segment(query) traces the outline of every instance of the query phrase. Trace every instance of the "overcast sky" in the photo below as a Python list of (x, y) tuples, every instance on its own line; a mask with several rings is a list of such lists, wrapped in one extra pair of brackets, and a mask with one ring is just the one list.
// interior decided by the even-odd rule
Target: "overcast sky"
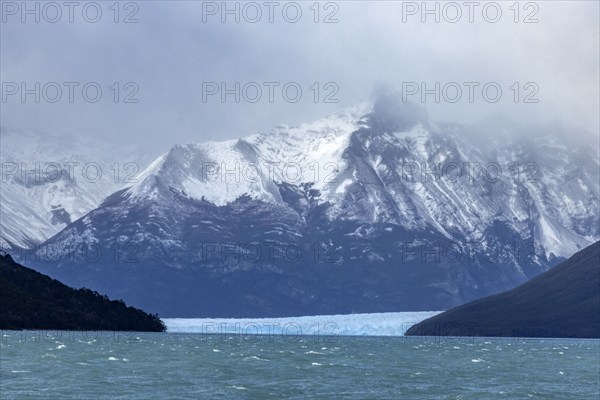
[[(426, 96), (425, 105), (432, 118), (470, 123), (499, 111), (519, 120), (546, 122), (559, 119), (597, 133), (599, 101), (599, 3), (595, 1), (554, 1), (520, 3), (517, 23), (513, 2), (499, 2), (502, 14), (495, 24), (496, 7), (483, 1), (473, 11), (471, 24), (468, 8), (459, 1), (461, 16), (457, 23), (457, 8), (440, 4), (440, 23), (436, 23), (432, 14), (422, 23), (421, 2), (321, 2), (316, 24), (313, 2), (292, 3), (280, 2), (274, 6), (271, 23), (268, 6), (258, 2), (262, 14), (257, 23), (256, 7), (239, 4), (240, 22), (236, 24), (234, 15), (221, 15), (221, 2), (163, 1), (122, 3), (117, 17), (111, 2), (100, 2), (102, 14), (97, 23), (94, 5), (83, 10), (84, 1), (73, 10), (73, 22), (69, 22), (69, 8), (59, 2), (61, 17), (56, 8), (39, 2), (40, 22), (22, 10), (22, 2), (2, 2), (1, 45), (2, 127), (81, 135), (95, 135), (126, 144), (138, 143), (159, 153), (174, 144), (236, 138), (260, 131), (267, 132), (280, 123), (294, 125), (319, 118), (336, 110), (370, 98), (373, 88), (379, 82), (390, 83), (414, 101), (422, 102), (420, 94), (408, 94), (423, 82), (431, 90), (439, 81), (441, 100), (437, 104), (433, 93)], [(237, 104), (232, 93), (222, 103), (220, 94), (208, 95), (207, 89), (214, 89), (224, 82), (229, 88), (255, 81), (262, 89), (262, 98), (253, 104), (257, 88), (251, 83)], [(40, 103), (35, 103), (35, 94), (28, 94), (22, 103), (22, 84), (35, 91), (35, 82), (40, 82)], [(469, 88), (463, 82), (475, 82), (473, 102), (469, 102)], [(453, 81), (463, 88), (459, 102), (451, 103), (457, 95)], [(92, 104), (97, 86), (102, 89), (102, 98)], [(297, 86), (303, 91), (300, 100), (292, 103)], [(269, 87), (263, 82), (273, 82), (273, 100), (269, 102)], [(494, 104), (496, 86), (502, 89), (500, 100)], [(483, 97), (482, 88), (488, 83), (488, 100)], [(87, 83), (88, 101), (83, 97), (82, 88)], [(294, 24), (296, 18), (297, 3), (303, 13)], [(287, 102), (281, 90), (289, 82), (287, 96)], [(138, 103), (124, 103), (127, 94)], [(69, 101), (69, 84), (73, 89), (73, 103)], [(53, 81), (63, 90), (59, 98)], [(513, 99), (519, 86), (518, 103)], [(128, 17), (137, 23), (123, 23)], [(119, 96), (115, 104), (116, 82)], [(527, 98), (538, 103), (524, 103)], [(34, 9), (36, 2), (26, 3)]]

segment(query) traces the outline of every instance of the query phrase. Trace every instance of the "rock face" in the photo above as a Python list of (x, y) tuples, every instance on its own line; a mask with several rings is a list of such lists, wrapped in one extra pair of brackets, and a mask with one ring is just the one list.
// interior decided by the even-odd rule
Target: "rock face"
[(503, 336), (528, 337), (600, 338), (600, 242), (597, 242), (546, 272), (518, 287), (506, 292), (475, 301), (455, 308), (433, 317), (411, 327), (405, 334), (411, 336)]
[(122, 331), (143, 331), (162, 332), (166, 328), (158, 317), (126, 305), (121, 301), (111, 301), (106, 297), (87, 289), (76, 290), (37, 272), (15, 263), (9, 255), (0, 255), (0, 329), (35, 329), (58, 330), (99, 330)]
[(295, 128), (281, 126), (269, 134), (257, 134), (240, 140), (176, 146), (156, 160), (137, 178), (138, 182), (109, 196), (102, 204), (33, 250), (20, 252), (23, 262), (72, 285), (90, 287), (167, 317), (249, 317), (397, 311), (441, 310), (511, 288), (540, 273), (599, 239), (599, 159), (594, 150), (569, 138), (568, 131), (556, 126), (541, 128), (522, 127), (500, 117), (470, 127), (431, 121), (421, 107), (406, 103), (391, 93), (372, 103), (361, 104), (318, 121)]

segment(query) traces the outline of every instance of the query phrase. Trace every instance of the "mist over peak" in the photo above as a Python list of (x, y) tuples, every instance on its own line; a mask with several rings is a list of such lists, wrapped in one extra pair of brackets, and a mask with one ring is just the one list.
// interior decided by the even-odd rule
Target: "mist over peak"
[(400, 93), (389, 87), (386, 89), (377, 90), (372, 112), (369, 116), (369, 121), (372, 128), (384, 132), (399, 132), (409, 130), (419, 123), (427, 127), (429, 119), (427, 112), (424, 106), (403, 99)]

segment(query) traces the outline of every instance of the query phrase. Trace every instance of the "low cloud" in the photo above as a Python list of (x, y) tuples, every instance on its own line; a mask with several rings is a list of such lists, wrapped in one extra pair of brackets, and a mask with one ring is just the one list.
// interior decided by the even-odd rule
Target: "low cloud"
[[(1, 32), (2, 126), (65, 134), (98, 136), (126, 144), (136, 143), (160, 151), (174, 144), (236, 138), (260, 131), (267, 131), (280, 123), (297, 124), (319, 118), (340, 108), (368, 99), (378, 82), (385, 81), (410, 100), (424, 107), (431, 118), (470, 123), (500, 112), (519, 121), (546, 123), (557, 120), (598, 134), (599, 82), (599, 6), (597, 2), (528, 2), (536, 7), (527, 8), (520, 2), (518, 16), (508, 3), (500, 2), (501, 19), (491, 23), (481, 11), (489, 2), (484, 2), (472, 13), (473, 23), (463, 2), (456, 2), (462, 15), (455, 23), (456, 11), (439, 2), (436, 21), (435, 1), (426, 4), (433, 13), (422, 12), (420, 2), (324, 2), (311, 9), (312, 3), (298, 3), (302, 17), (294, 23), (296, 6), (282, 1), (270, 14), (263, 2), (257, 2), (261, 17), (244, 3), (227, 2), (229, 13), (222, 11), (220, 2), (134, 2), (116, 12), (101, 2), (102, 18), (94, 23), (87, 21), (77, 8), (70, 23), (66, 8), (56, 24), (43, 19), (57, 17), (39, 3), (40, 22), (19, 10), (5, 6), (23, 2), (3, 2)], [(35, 13), (36, 1), (27, 4)], [(101, 99), (93, 97), (100, 87)]]

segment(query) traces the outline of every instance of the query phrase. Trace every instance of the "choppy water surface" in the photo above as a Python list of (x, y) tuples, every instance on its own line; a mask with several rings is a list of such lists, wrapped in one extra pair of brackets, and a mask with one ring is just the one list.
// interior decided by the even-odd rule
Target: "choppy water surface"
[(0, 398), (5, 399), (120, 399), (242, 398), (255, 399), (281, 398), (464, 399), (594, 399), (599, 397), (600, 342), (596, 340), (453, 338), (279, 336), (124, 333), (85, 334), (78, 332), (47, 333), (31, 332), (3, 332), (0, 348)]

